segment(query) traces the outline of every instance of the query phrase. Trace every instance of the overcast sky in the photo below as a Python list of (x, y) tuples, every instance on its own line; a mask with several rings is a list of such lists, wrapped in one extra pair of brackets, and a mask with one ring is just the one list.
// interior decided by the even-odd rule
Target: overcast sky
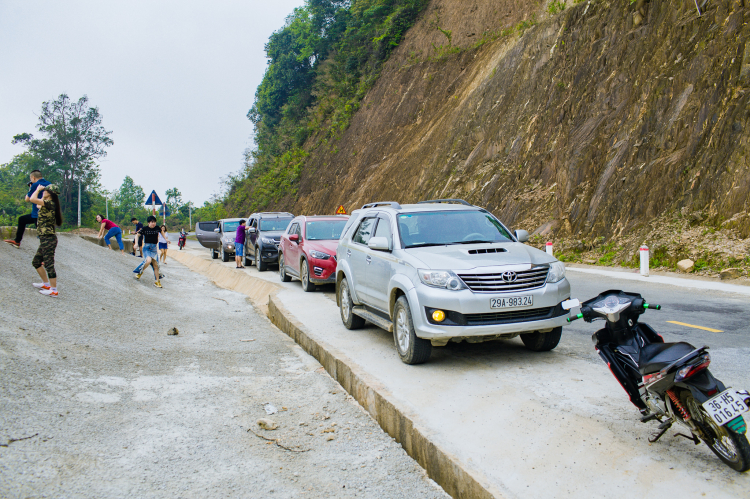
[(304, 0), (62, 0), (0, 0), (0, 163), (6, 163), (25, 148), (10, 143), (14, 135), (24, 132), (37, 133), (35, 128), (42, 103), (66, 92), (73, 101), (87, 94), (91, 106), (99, 107), (106, 130), (111, 130), (114, 143), (101, 163), (102, 183), (106, 190), (118, 188), (127, 174), (148, 193), (154, 188), (160, 196), (171, 186), (180, 189), (184, 199), (200, 205), (220, 188), (220, 178), (241, 169), (244, 149), (252, 146), (252, 124), (246, 117), (267, 64), (263, 47), (272, 33), (282, 27), (285, 19)]

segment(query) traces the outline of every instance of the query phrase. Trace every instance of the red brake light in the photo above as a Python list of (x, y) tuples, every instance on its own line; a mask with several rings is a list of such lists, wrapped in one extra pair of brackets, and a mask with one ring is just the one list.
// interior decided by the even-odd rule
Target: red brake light
[(675, 377), (675, 381), (681, 381), (685, 379), (689, 378), (708, 367), (710, 363), (710, 355), (707, 353), (700, 358), (699, 364), (688, 365), (678, 370)]

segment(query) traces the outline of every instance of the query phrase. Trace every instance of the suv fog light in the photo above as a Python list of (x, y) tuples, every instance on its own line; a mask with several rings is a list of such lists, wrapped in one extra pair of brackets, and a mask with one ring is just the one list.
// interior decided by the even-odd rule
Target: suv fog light
[(433, 320), (437, 322), (441, 322), (445, 320), (446, 315), (444, 311), (440, 310), (435, 310), (432, 314), (432, 316)]

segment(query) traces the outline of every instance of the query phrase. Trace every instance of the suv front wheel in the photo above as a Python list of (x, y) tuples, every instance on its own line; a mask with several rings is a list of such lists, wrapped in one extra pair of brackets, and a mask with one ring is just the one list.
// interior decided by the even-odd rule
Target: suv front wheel
[(429, 359), (431, 354), (431, 342), (416, 336), (414, 328), (409, 304), (405, 296), (400, 296), (396, 302), (394, 309), (394, 320), (393, 327), (395, 344), (400, 358), (405, 363), (411, 365), (423, 363)]
[(260, 272), (266, 271), (268, 267), (268, 264), (262, 261), (260, 249), (257, 245), (255, 248), (255, 259), (257, 270)]
[(523, 342), (527, 349), (539, 352), (552, 350), (557, 346), (561, 338), (562, 327), (557, 327), (546, 333), (535, 332), (531, 333), (525, 333), (520, 335)]

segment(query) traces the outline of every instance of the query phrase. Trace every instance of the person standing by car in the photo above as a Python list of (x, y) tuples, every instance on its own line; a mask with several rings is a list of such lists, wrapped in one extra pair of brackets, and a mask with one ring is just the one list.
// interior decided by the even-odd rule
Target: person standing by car
[(38, 207), (37, 229), (40, 240), (38, 249), (32, 260), (32, 265), (37, 271), (42, 281), (41, 283), (32, 283), (34, 287), (38, 288), (41, 294), (58, 297), (57, 278), (54, 265), (55, 252), (58, 240), (54, 228), (62, 224), (62, 215), (58, 196), (59, 192), (59, 186), (52, 184), (46, 186), (38, 185), (32, 196), (28, 199)]
[(244, 256), (245, 233), (246, 227), (246, 220), (242, 219), (239, 223), (239, 225), (236, 230), (235, 243), (235, 253), (236, 269), (243, 269), (242, 260)]
[(162, 225), (160, 229), (158, 248), (159, 250), (161, 260), (163, 264), (166, 264), (167, 250), (170, 243), (168, 236), (168, 233), (166, 225)]
[[(96, 236), (100, 239), (104, 238), (105, 243), (109, 248), (111, 237), (115, 237), (118, 243), (121, 253), (124, 254), (124, 245), (122, 241), (122, 230), (113, 222), (105, 218), (100, 214), (96, 214), (96, 221), (101, 224), (98, 236)], [(104, 235), (105, 230), (108, 232)]]
[[(143, 257), (143, 238), (138, 236), (138, 232), (143, 228), (143, 224), (139, 222), (137, 218), (133, 217), (131, 221), (135, 226), (135, 232), (134, 230), (135, 235), (133, 243), (133, 255)], [(138, 250), (141, 255), (136, 255), (136, 250)]]
[[(40, 170), (33, 170), (30, 174), (30, 181), (29, 183), (30, 189), (25, 197), (25, 202), (32, 202), (32, 213), (19, 217), (15, 239), (6, 239), (5, 242), (19, 248), (27, 225), (37, 224), (39, 206), (31, 200), (40, 185), (44, 187), (50, 185), (50, 182), (44, 179)], [(41, 200), (42, 193), (37, 199)]]
[(162, 288), (159, 271), (157, 248), (158, 239), (161, 232), (161, 228), (157, 227), (157, 221), (155, 216), (149, 216), (147, 220), (148, 225), (141, 228), (138, 234), (144, 239), (143, 252), (145, 259), (134, 271), (136, 274), (135, 278), (140, 279), (143, 273), (148, 266), (153, 266), (155, 281), (154, 286), (158, 288)]

